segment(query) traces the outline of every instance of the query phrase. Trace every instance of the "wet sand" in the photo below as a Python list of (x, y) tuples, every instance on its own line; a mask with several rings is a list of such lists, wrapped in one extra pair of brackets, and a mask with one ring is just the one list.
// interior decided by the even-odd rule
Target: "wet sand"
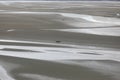
[(14, 2), (16, 1), (10, 2), (0, 1), (0, 79), (3, 80), (119, 80), (120, 68), (119, 70), (120, 64), (120, 11), (120, 2), (63, 2), (49, 2), (51, 1), (45, 2), (46, 1), (40, 2)]
[[(3, 66), (4, 69), (8, 72), (8, 76), (12, 76), (10, 77), (14, 78), (9, 80), (15, 80), (13, 79), (18, 80), (47, 80), (45, 79), (50, 80), (81, 80), (79, 79), (86, 80), (94, 80), (92, 79), (99, 80), (112, 80), (115, 78), (111, 74), (107, 73), (103, 74), (105, 73), (97, 72), (96, 70), (92, 69), (89, 68), (89, 66), (85, 67), (87, 66), (83, 66), (71, 64), (60, 63), (47, 61), (35, 60), (26, 59), (22, 58), (9, 57), (1, 56), (0, 58), (0, 62)], [(118, 62), (110, 61), (94, 61), (95, 62), (99, 64), (99, 63), (103, 64), (101, 63), (108, 65), (108, 64), (112, 66), (107, 66), (109, 67), (113, 67), (113, 68), (117, 66), (120, 66), (120, 64)], [(91, 63), (92, 64), (93, 61), (85, 61), (80, 61), (80, 64), (89, 63), (88, 65)], [(108, 68), (106, 67), (105, 67), (106, 70)], [(91, 65), (94, 66), (96, 64)], [(14, 66), (15, 68), (11, 67)], [(109, 69), (108, 73), (110, 71)], [(104, 65), (103, 68), (104, 69)], [(114, 64), (116, 65), (113, 65)], [(36, 77), (37, 76), (39, 77)]]

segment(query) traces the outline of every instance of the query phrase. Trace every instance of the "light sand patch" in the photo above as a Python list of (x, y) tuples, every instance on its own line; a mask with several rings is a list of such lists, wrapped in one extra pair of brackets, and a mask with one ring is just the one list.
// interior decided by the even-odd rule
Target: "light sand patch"
[(56, 29), (55, 30), (59, 31), (70, 32), (77, 33), (81, 33), (92, 34), (97, 35), (110, 36), (120, 36), (120, 28), (116, 28), (112, 27), (114, 28), (98, 28), (84, 29), (58, 29), (60, 30)]
[(15, 80), (14, 77), (13, 79), (1, 65), (0, 67), (0, 80)]

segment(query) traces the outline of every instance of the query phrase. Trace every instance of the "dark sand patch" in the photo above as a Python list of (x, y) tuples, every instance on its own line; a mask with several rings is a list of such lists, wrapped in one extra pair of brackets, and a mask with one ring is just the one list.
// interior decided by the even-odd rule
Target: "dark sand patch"
[(4, 49), (0, 49), (0, 50), (4, 51), (8, 51), (19, 52), (39, 52), (40, 54), (40, 51), (36, 51), (32, 50), (21, 49), (9, 48), (2, 48)]
[(25, 42), (27, 43), (17, 42), (10, 42), (0, 41), (0, 45), (7, 45), (20, 46), (27, 46), (40, 47), (60, 47), (64, 48), (62, 47), (67, 48), (71, 48), (68, 46), (58, 45), (46, 44), (42, 43), (44, 44), (37, 43), (39, 44), (35, 43), (29, 43)]
[[(53, 62), (47, 61), (37, 60), (33, 60), (21, 58), (10, 57), (4, 56), (0, 56), (0, 62), (4, 62), (4, 66), (10, 66), (8, 65), (12, 63), (13, 64), (19, 64), (20, 66), (16, 68), (11, 70), (9, 73), (10, 74), (17, 80), (31, 80), (33, 79), (28, 79), (25, 77), (18, 75), (20, 74), (29, 73), (27, 74), (32, 74), (43, 75), (52, 77), (60, 79), (69, 80), (113, 80), (109, 75), (105, 75), (98, 72), (96, 72), (88, 68), (80, 66), (74, 65), (65, 64)], [(6, 64), (6, 62), (9, 63), (9, 64)], [(6, 69), (7, 71), (7, 68)]]
[(93, 55), (103, 55), (101, 54), (91, 52), (90, 53), (82, 52), (77, 52), (78, 54), (82, 54)]

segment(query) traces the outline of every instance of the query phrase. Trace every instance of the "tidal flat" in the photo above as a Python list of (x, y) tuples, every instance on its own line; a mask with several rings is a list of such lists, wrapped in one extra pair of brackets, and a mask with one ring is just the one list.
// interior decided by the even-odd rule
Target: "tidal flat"
[(0, 1), (0, 80), (120, 80), (120, 22), (120, 2), (106, 1), (97, 2), (97, 1), (66, 1)]

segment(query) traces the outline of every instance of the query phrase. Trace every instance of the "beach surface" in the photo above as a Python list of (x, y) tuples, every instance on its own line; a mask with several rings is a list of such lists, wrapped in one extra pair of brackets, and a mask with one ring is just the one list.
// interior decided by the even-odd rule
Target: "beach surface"
[(22, 1), (0, 1), (0, 80), (120, 80), (120, 22), (120, 2), (113, 2), (105, 1), (100, 2), (92, 1), (94, 2), (84, 1), (85, 2), (80, 1), (74, 2), (76, 1), (68, 1), (70, 2), (62, 1)]

